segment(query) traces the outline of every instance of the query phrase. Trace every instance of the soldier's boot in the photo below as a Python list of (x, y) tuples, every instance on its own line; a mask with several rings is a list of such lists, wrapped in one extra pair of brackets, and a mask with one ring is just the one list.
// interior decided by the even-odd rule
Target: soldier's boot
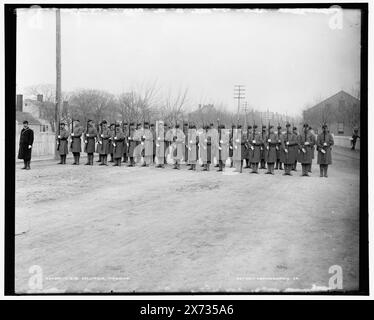
[(76, 165), (79, 165), (80, 160), (80, 156), (81, 155), (77, 154), (76, 159)]
[(77, 156), (74, 152), (73, 154), (74, 162), (73, 161), (72, 165), (77, 165)]
[(284, 170), (282, 165), (282, 161), (281, 163), (280, 161), (279, 170)]
[(63, 157), (64, 156), (60, 155), (60, 162), (56, 163), (59, 164), (63, 164)]
[(113, 153), (110, 154), (110, 158), (109, 162), (115, 162), (113, 157)]
[(274, 162), (272, 165), (272, 171), (271, 171), (274, 176)]
[(67, 155), (64, 155), (63, 159), (63, 163), (66, 164), (66, 161)]
[(233, 162), (234, 162), (231, 158), (230, 160), (230, 168), (233, 168)]
[(267, 174), (271, 174), (271, 164), (267, 163), (267, 169), (268, 169), (266, 173)]
[(241, 160), (240, 163), (240, 167), (239, 172), (242, 173), (243, 165), (243, 160)]
[(102, 162), (102, 155), (99, 154), (99, 159), (95, 162)]
[(86, 161), (85, 165), (90, 165), (90, 157), (88, 153), (87, 156), (87, 163)]
[(26, 169), (27, 167), (27, 162), (28, 161), (24, 160), (24, 167), (20, 168), (22, 169)]
[(91, 161), (90, 159), (90, 163), (92, 167), (94, 163), (93, 164), (94, 160), (94, 156), (92, 153), (90, 156)]
[(223, 171), (222, 168), (222, 160), (219, 160), (218, 167), (220, 168), (216, 171), (218, 172)]
[(323, 165), (320, 165), (320, 177), (323, 177), (324, 175), (324, 170)]
[(31, 169), (30, 166), (30, 161), (29, 159), (26, 163), (26, 170), (30, 170)]
[(312, 173), (312, 164), (308, 164), (308, 172), (311, 173)]
[(279, 165), (279, 161), (278, 160), (276, 161), (275, 170), (278, 170)]
[(328, 165), (325, 165), (324, 170), (324, 177), (326, 177), (327, 179), (328, 175), (327, 173), (328, 169)]

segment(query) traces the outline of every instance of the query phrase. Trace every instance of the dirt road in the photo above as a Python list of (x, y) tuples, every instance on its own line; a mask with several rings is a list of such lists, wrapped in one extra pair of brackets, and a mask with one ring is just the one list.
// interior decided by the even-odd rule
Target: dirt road
[[(260, 290), (327, 290), (330, 276), (329, 267), (339, 265), (343, 272), (343, 290), (352, 290), (358, 288), (359, 208), (359, 154), (348, 149), (334, 148), (333, 163), (329, 170), (329, 178), (320, 178), (318, 166), (314, 164), (312, 178), (300, 177), (300, 165), (293, 177), (283, 176), (279, 170), (274, 177), (265, 174), (253, 175), (246, 169), (243, 174), (225, 175), (214, 171), (200, 172), (168, 169), (57, 165), (52, 161), (43, 161), (32, 164), (32, 171), (16, 169), (16, 292), (60, 292), (181, 292), (226, 291), (244, 292)], [(39, 275), (43, 283), (35, 288), (34, 275)]]

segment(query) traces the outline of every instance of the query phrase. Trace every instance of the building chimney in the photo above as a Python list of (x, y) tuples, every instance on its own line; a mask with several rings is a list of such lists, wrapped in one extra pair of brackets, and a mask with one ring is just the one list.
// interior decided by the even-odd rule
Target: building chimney
[(23, 95), (21, 94), (17, 94), (16, 97), (16, 111), (18, 111), (22, 112), (23, 110)]
[(37, 94), (37, 101), (39, 102), (43, 102), (43, 94)]

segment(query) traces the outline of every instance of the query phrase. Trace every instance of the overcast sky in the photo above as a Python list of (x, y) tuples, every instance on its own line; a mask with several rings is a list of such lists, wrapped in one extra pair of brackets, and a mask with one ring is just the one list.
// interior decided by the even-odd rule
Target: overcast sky
[[(325, 98), (341, 90), (349, 92), (359, 87), (360, 71), (360, 11), (343, 10), (342, 29), (337, 11), (304, 13), (296, 12), (237, 10), (223, 11), (203, 10), (156, 11), (150, 10), (67, 10), (61, 10), (62, 38), (62, 91), (69, 91), (79, 88), (92, 88), (106, 90), (115, 94), (157, 83), (161, 96), (185, 88), (189, 89), (189, 105), (193, 107), (200, 103), (222, 103), (232, 110), (236, 110), (237, 103), (234, 99), (234, 84), (246, 85), (246, 99), (251, 108), (298, 115), (307, 103), (313, 104), (319, 98)], [(17, 91), (22, 94), (27, 86), (44, 83), (55, 83), (55, 12), (51, 10), (22, 9), (17, 11)]]

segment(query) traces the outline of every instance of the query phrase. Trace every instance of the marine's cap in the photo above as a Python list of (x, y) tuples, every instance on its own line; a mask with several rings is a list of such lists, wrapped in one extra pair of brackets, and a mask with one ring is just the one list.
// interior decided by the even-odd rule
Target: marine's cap
[(124, 122), (123, 125), (128, 125), (128, 123), (126, 122)]
[(297, 130), (297, 127), (293, 127), (293, 130)]
[(116, 126), (114, 127), (120, 127), (120, 124), (117, 123), (112, 125)]
[(262, 128), (265, 129), (266, 129), (266, 125), (262, 125)]
[(271, 129), (275, 127), (272, 125), (269, 126), (270, 130)]
[(255, 129), (259, 127), (256, 125), (253, 126), (254, 130)]
[(144, 125), (149, 125), (149, 122), (144, 122)]
[(116, 123), (111, 123), (110, 126), (116, 126)]
[(252, 127), (253, 126), (249, 125), (248, 124), (247, 129), (252, 129)]
[(22, 124), (28, 124), (28, 121), (26, 120), (22, 122), (24, 123)]
[(276, 128), (278, 129), (282, 129), (282, 127), (280, 125)]
[(291, 127), (291, 125), (292, 124), (288, 123), (287, 122), (286, 127)]
[(108, 121), (104, 120), (100, 123), (103, 124), (107, 124), (107, 122)]
[(243, 128), (241, 127), (243, 126), (239, 124), (237, 127), (239, 129)]

